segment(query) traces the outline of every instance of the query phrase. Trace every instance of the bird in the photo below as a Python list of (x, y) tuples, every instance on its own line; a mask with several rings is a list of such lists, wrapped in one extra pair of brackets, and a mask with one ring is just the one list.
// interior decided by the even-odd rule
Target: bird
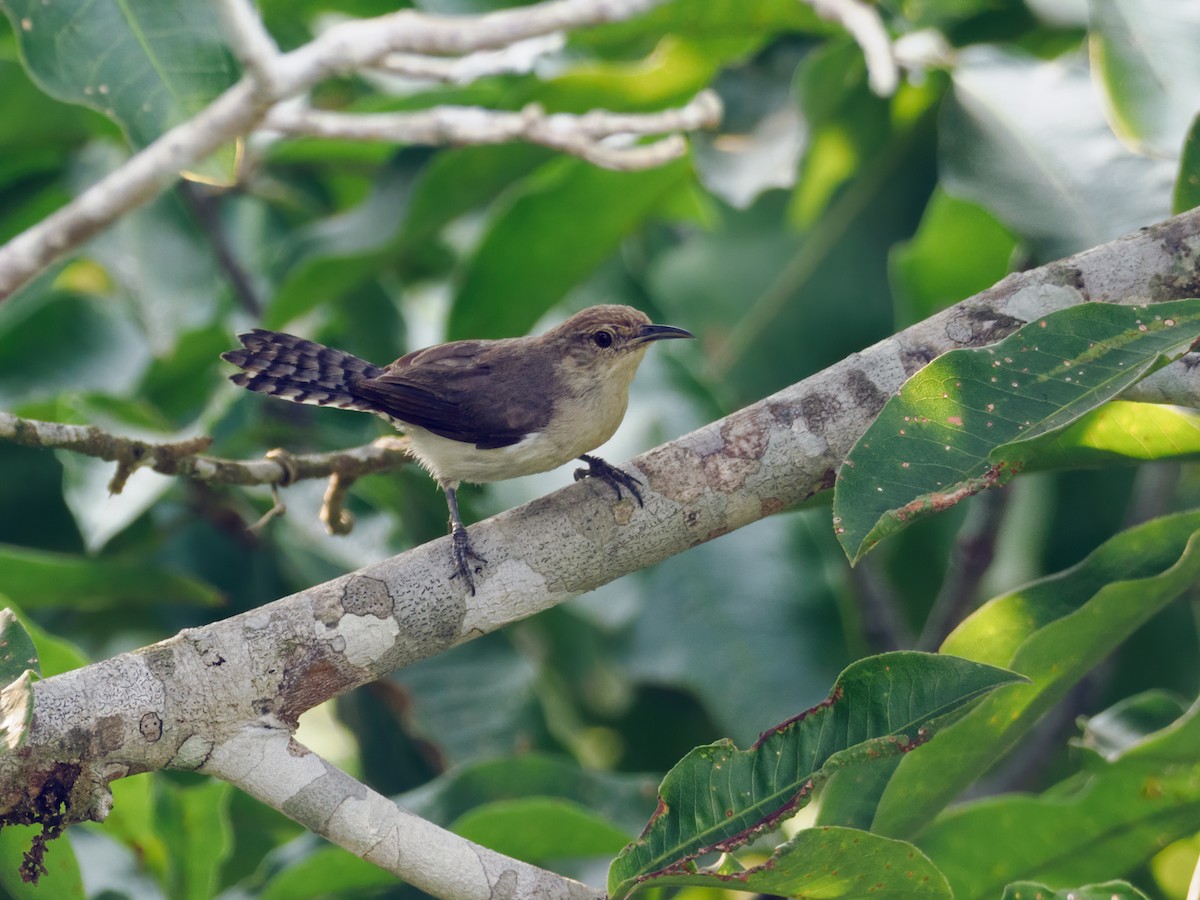
[(548, 471), (576, 458), (588, 465), (575, 471), (575, 480), (593, 476), (611, 485), (619, 501), (623, 488), (642, 506), (641, 481), (589, 452), (613, 436), (625, 415), (631, 382), (651, 342), (695, 337), (685, 329), (652, 323), (648, 315), (630, 306), (606, 304), (587, 307), (539, 336), (449, 342), (410, 352), (382, 368), (344, 351), (286, 333), (256, 329), (237, 335), (242, 346), (220, 356), (240, 369), (229, 380), (244, 388), (299, 403), (361, 411), (382, 417), (407, 436), (411, 454), (442, 488), (448, 505), (455, 578), (460, 576), (473, 596), (476, 575), (488, 561), (474, 551), (458, 509), (457, 491), (461, 483), (486, 483)]

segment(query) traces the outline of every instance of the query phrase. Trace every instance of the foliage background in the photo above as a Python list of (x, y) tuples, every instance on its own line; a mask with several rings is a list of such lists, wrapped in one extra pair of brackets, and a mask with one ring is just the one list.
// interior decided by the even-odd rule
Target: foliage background
[[(291, 330), (382, 363), (432, 341), (535, 331), (592, 302), (630, 303), (700, 336), (695, 345), (656, 348), (639, 375), (628, 420), (604, 454), (616, 462), (800, 379), (1020, 269), (1087, 248), (1195, 204), (1195, 90), (1200, 81), (1200, 3), (1166, 0), (881, 2), (909, 69), (894, 97), (872, 95), (858, 46), (795, 0), (677, 0), (638, 20), (573, 35), (565, 51), (533, 72), (432, 89), (359, 78), (328, 82), (314, 99), (322, 105), (358, 110), (413, 109), (449, 102), (512, 108), (648, 110), (681, 103), (711, 85), (727, 105), (721, 133), (698, 136), (690, 159), (643, 173), (612, 173), (526, 145), (436, 150), (302, 140), (272, 144), (238, 189), (212, 193), (192, 184), (160, 197), (0, 307), (0, 406), (11, 412), (159, 439), (209, 432), (217, 455), (252, 458), (277, 445), (295, 452), (353, 447), (386, 430), (368, 417), (265, 401), (228, 385), (219, 355), (249, 325)], [(1200, 487), (1193, 466), (1161, 465), (1025, 476), (999, 496), (978, 499), (894, 537), (851, 573), (833, 537), (827, 507), (785, 512), (368, 687), (305, 719), (302, 736), (378, 789), (481, 842), (600, 881), (595, 857), (614, 853), (648, 818), (658, 777), (691, 747), (728, 735), (744, 746), (762, 730), (823, 698), (841, 667), (868, 653), (919, 642), (956, 546), (982, 533), (966, 594), (976, 601), (1076, 562), (1123, 527), (1194, 503)], [(252, 607), (445, 533), (445, 503), (419, 471), (362, 478), (351, 493), (357, 526), (349, 538), (326, 536), (315, 517), (323, 485), (302, 483), (285, 490), (289, 512), (256, 538), (244, 530), (271, 506), (268, 491), (214, 488), (138, 472), (121, 496), (107, 497), (108, 463), (0, 445), (0, 594), (48, 632), (41, 649), (47, 669), (104, 657)], [(165, 773), (120, 781), (110, 823), (72, 834), (87, 896), (315, 896), (326, 890), (403, 892), (225, 786)], [(17, 234), (129, 155), (129, 139), (97, 109), (69, 102), (18, 40), (20, 3), (4, 1), (0, 34), (0, 241)], [(1151, 687), (1196, 697), (1199, 647), (1194, 599), (1170, 604), (1084, 681), (974, 793), (1045, 789), (1079, 765), (1075, 720)], [(376, 15), (390, 6), (370, 1), (267, 3), (260, 8), (284, 48), (300, 45), (331, 15)], [(566, 483), (570, 469), (462, 493), (468, 523)], [(1168, 851), (1153, 867), (1132, 873), (1144, 891), (1183, 896)], [(507, 4), (485, 0), (423, 0), (412, 5), (435, 12), (477, 12)], [(219, 246), (225, 244), (246, 278), (239, 290)], [(56, 844), (49, 860), (70, 868), (70, 853)], [(213, 84), (232, 76), (217, 54)]]

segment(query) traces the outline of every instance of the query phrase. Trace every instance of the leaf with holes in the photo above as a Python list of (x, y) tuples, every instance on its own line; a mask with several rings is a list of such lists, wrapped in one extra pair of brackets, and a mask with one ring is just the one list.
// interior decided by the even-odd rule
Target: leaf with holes
[(694, 859), (708, 853), (729, 851), (772, 829), (808, 803), (815, 788), (836, 770), (865, 765), (906, 752), (922, 744), (969, 705), (996, 688), (1022, 679), (1012, 672), (952, 657), (899, 651), (862, 660), (845, 669), (825, 702), (765, 732), (749, 750), (739, 750), (728, 740), (694, 749), (668, 773), (659, 789), (658, 807), (640, 837), (623, 850), (609, 869), (608, 894), (617, 900), (663, 877), (690, 874)]
[(946, 352), (907, 381), (854, 446), (838, 475), (833, 510), (838, 541), (854, 563), (881, 539), (900, 530), (917, 518), (949, 507), (979, 491), (1006, 483), (1038, 452), (1035, 440), (1067, 427), (1173, 357), (1184, 353), (1200, 333), (1200, 300), (1191, 299), (1145, 306), (1087, 303), (1057, 312), (1033, 321), (994, 346)]

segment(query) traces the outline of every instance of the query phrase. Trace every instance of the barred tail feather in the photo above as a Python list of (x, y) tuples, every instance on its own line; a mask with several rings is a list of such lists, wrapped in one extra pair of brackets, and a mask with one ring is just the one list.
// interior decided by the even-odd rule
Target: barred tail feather
[(222, 358), (244, 370), (229, 376), (232, 382), (247, 389), (300, 403), (330, 406), (367, 412), (378, 412), (378, 406), (358, 396), (355, 387), (360, 379), (377, 377), (383, 370), (351, 354), (288, 334), (259, 329), (238, 335), (243, 347), (222, 354)]

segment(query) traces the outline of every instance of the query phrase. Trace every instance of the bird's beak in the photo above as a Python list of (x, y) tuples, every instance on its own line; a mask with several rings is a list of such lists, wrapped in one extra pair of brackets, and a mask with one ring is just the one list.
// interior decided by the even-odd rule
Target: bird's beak
[(637, 345), (663, 339), (688, 338), (694, 338), (693, 334), (684, 329), (667, 325), (648, 324), (641, 327), (640, 331), (634, 337), (630, 343)]

